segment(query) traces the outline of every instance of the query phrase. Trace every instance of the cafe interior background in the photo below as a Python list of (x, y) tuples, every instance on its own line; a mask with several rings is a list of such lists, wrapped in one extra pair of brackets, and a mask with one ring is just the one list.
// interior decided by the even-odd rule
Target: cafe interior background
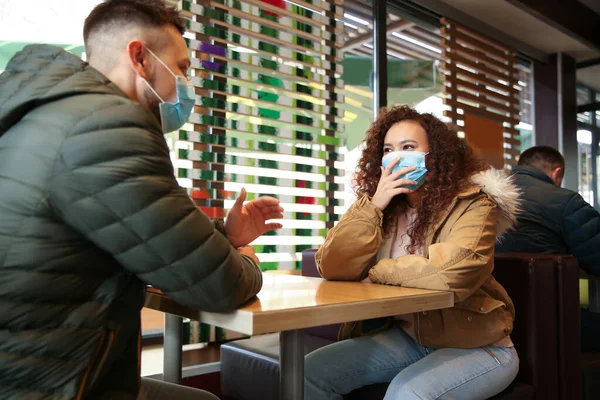
[[(265, 235), (253, 243), (263, 270), (284, 273), (299, 270), (302, 250), (319, 247), (330, 229), (353, 201), (352, 176), (361, 153), (361, 141), (374, 116), (374, 55), (372, 9), (367, 0), (340, 1), (228, 0), (202, 1), (185, 0), (177, 2), (188, 22), (187, 42), (193, 60), (192, 83), (196, 87), (197, 103), (191, 121), (180, 130), (166, 135), (177, 179), (201, 210), (211, 217), (224, 217), (242, 187), (246, 187), (250, 199), (264, 194), (279, 198), (286, 210), (282, 230)], [(533, 145), (532, 63), (504, 44), (477, 34), (453, 21), (425, 15), (415, 19), (405, 10), (389, 4), (386, 24), (387, 104), (408, 104), (419, 111), (431, 113), (458, 126), (460, 135), (478, 143), (489, 160), (497, 167), (511, 170), (519, 152)], [(0, 71), (4, 70), (9, 59), (27, 44), (41, 42), (57, 45), (85, 60), (82, 36), (82, 22), (99, 0), (48, 0), (32, 2), (0, 0)], [(595, 199), (592, 143), (600, 123), (599, 111), (578, 113), (577, 148), (577, 190), (594, 206)], [(235, 335), (202, 324), (188, 323), (185, 328), (187, 343), (205, 343)], [(162, 316), (145, 313), (144, 337), (151, 337), (162, 330)], [(600, 101), (600, 93), (581, 83), (576, 90), (579, 104)], [(490, 68), (468, 60), (465, 54), (477, 54), (478, 41), (492, 49), (485, 57)], [(483, 140), (475, 133), (483, 127), (493, 133)], [(503, 64), (510, 70), (504, 80)], [(458, 82), (465, 85), (457, 93)]]

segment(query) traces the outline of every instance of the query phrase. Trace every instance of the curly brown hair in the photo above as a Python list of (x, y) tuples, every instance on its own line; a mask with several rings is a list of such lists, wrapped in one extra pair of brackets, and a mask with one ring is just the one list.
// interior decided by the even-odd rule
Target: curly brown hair
[[(411, 240), (411, 245), (406, 248), (411, 253), (423, 246), (427, 231), (441, 218), (441, 213), (461, 191), (471, 185), (469, 177), (473, 174), (488, 168), (483, 159), (462, 139), (457, 136), (457, 131), (431, 114), (422, 114), (407, 106), (395, 106), (388, 109), (382, 109), (378, 117), (368, 130), (363, 145), (363, 150), (355, 178), (355, 193), (359, 198), (365, 195), (371, 197), (375, 194), (380, 178), (385, 136), (392, 126), (402, 121), (417, 121), (427, 134), (430, 150), (426, 160), (426, 166), (428, 173), (426, 182), (421, 189), (422, 197), (416, 209), (416, 219), (407, 232)], [(396, 215), (407, 211), (408, 203), (405, 195), (400, 195), (395, 197), (384, 211), (383, 224), (384, 236), (388, 236), (395, 226)]]

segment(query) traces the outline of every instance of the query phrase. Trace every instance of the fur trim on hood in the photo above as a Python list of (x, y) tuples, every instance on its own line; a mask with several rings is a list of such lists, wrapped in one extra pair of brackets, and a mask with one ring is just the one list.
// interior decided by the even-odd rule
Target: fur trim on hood
[(500, 216), (498, 222), (497, 232), (498, 240), (501, 240), (502, 236), (516, 225), (517, 216), (520, 211), (520, 192), (517, 186), (513, 182), (512, 177), (507, 175), (504, 171), (491, 168), (471, 176), (471, 181), (476, 185), (482, 188), (482, 191), (487, 194), (490, 199), (495, 202), (500, 211)]

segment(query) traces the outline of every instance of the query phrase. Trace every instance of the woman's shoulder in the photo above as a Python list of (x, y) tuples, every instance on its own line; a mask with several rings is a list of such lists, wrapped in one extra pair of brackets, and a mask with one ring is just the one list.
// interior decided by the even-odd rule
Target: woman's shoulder
[(462, 191), (458, 195), (458, 199), (476, 198), (486, 197), (496, 204), (503, 203), (518, 203), (520, 195), (520, 191), (513, 181), (513, 177), (507, 174), (505, 171), (491, 168), (478, 172), (474, 174), (469, 178), (470, 184)]
[(459, 198), (466, 200), (470, 200), (481, 205), (487, 204), (491, 204), (497, 207), (499, 212), (499, 231), (503, 232), (508, 230), (515, 225), (517, 216), (520, 208), (520, 192), (517, 186), (513, 182), (513, 178), (503, 171), (491, 168), (474, 174), (470, 179), (472, 185), (460, 194)]

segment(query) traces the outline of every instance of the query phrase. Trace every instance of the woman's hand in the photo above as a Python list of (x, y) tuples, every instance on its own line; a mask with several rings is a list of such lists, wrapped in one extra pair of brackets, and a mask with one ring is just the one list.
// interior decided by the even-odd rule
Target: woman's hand
[(416, 185), (417, 182), (407, 179), (399, 179), (399, 177), (417, 169), (413, 166), (404, 168), (394, 173), (391, 172), (401, 159), (397, 159), (388, 164), (388, 165), (385, 169), (381, 166), (382, 173), (376, 192), (372, 198), (371, 201), (374, 205), (383, 211), (388, 206), (394, 196), (401, 194), (413, 193), (409, 188), (402, 187), (408, 185)]

